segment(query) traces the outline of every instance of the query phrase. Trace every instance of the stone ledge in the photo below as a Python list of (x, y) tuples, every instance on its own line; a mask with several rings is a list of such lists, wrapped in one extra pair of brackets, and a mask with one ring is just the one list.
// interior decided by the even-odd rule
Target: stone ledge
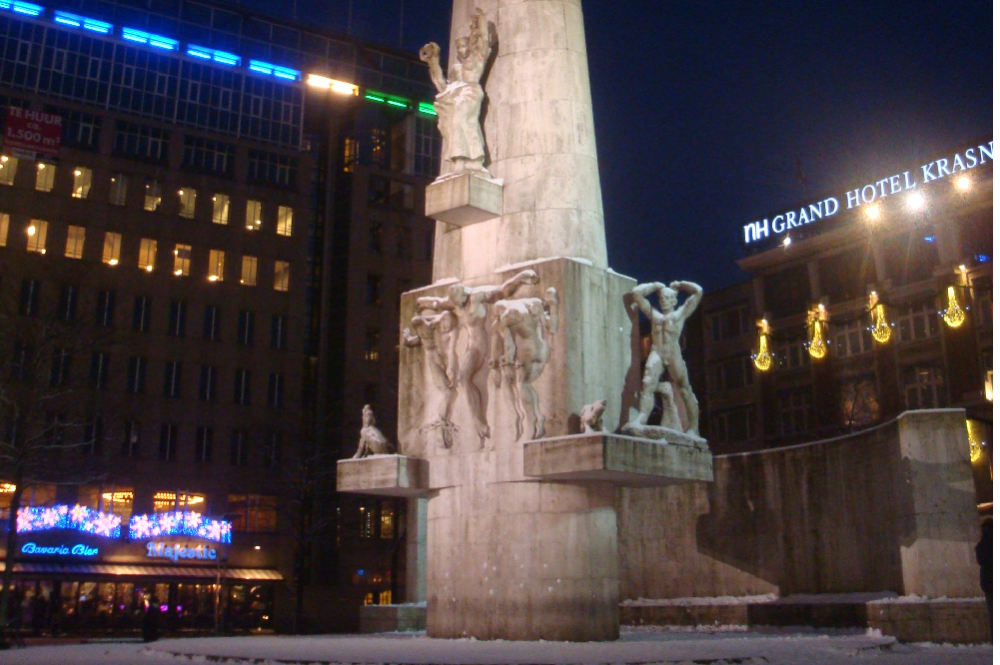
[(414, 632), (426, 630), (426, 603), (419, 604), (387, 605), (369, 605), (360, 607), (360, 627), (359, 632), (364, 634), (398, 632)]
[(426, 497), (428, 493), (429, 466), (427, 460), (399, 455), (377, 455), (359, 459), (339, 460), (337, 466), (337, 491), (347, 493), (381, 496), (408, 497)]
[(488, 174), (465, 173), (433, 182), (426, 188), (425, 201), (425, 212), (426, 216), (453, 226), (467, 226), (499, 217), (503, 211), (503, 186), (496, 181), (490, 179)]
[(661, 440), (657, 441), (609, 433), (590, 433), (526, 442), (523, 449), (524, 472), (526, 476), (564, 482), (610, 482), (617, 485), (631, 487), (650, 487), (692, 482), (711, 482), (713, 478), (712, 456), (707, 447), (692, 444), (689, 437), (677, 441)]

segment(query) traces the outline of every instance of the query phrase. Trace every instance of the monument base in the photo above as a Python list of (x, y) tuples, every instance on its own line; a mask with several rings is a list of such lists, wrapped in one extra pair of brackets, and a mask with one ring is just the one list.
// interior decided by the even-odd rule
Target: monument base
[(599, 432), (529, 441), (523, 447), (525, 475), (552, 481), (573, 482), (601, 481), (629, 487), (652, 487), (691, 482), (709, 482), (713, 480), (712, 455), (702, 439), (676, 432), (663, 431), (663, 439), (655, 440)]
[(425, 203), (425, 212), (426, 216), (453, 226), (467, 226), (499, 217), (503, 211), (503, 185), (497, 181), (490, 179), (488, 173), (469, 172), (437, 180), (426, 188)]
[(424, 459), (395, 455), (377, 455), (364, 458), (339, 460), (337, 466), (337, 492), (382, 496), (409, 497), (426, 497), (428, 493), (428, 462)]
[(369, 605), (360, 607), (360, 627), (359, 632), (364, 634), (394, 632), (418, 632), (426, 629), (426, 603), (413, 603), (411, 604), (379, 605)]

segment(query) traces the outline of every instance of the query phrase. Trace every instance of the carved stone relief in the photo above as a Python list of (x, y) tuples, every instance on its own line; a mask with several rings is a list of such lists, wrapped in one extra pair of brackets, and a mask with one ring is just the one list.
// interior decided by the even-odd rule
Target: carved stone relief
[(602, 399), (587, 405), (581, 410), (580, 417), (580, 429), (581, 433), (594, 433), (603, 431), (603, 415), (608, 401)]
[(443, 447), (450, 448), (452, 444), (452, 436), (456, 428), (451, 419), (451, 415), (458, 392), (457, 385), (458, 357), (456, 351), (456, 342), (458, 322), (454, 313), (448, 310), (432, 314), (418, 314), (411, 319), (412, 328), (405, 328), (402, 333), (402, 345), (409, 348), (422, 347), (432, 383), (438, 394), (436, 418), (422, 426), (421, 431), (440, 430)]
[(558, 331), (558, 297), (555, 288), (548, 288), (543, 299), (529, 298), (513, 300), (501, 300), (493, 304), (491, 373), (495, 387), (502, 388), (503, 394), (516, 413), (516, 438), (520, 440), (527, 424), (533, 439), (544, 437), (545, 419), (540, 410), (538, 394), (532, 385), (541, 374), (549, 359), (551, 347), (549, 338)]

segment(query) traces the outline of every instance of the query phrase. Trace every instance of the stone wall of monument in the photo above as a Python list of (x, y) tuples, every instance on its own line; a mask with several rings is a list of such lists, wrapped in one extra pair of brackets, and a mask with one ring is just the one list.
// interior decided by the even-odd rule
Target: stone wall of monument
[(963, 409), (908, 412), (880, 427), (839, 438), (764, 452), (714, 457), (715, 483), (621, 490), (619, 520), (621, 599), (705, 596), (883, 591), (931, 596), (970, 597), (980, 595), (974, 551), (979, 529)]

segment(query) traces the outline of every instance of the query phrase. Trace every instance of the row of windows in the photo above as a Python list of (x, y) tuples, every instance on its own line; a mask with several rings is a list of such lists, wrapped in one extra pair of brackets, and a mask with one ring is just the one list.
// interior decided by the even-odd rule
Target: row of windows
[[(49, 222), (42, 220), (31, 220), (25, 231), (27, 251), (45, 255), (48, 249)], [(221, 282), (236, 276), (227, 272), (227, 258), (234, 253), (223, 250), (208, 249), (206, 277), (210, 282)], [(122, 234), (106, 230), (103, 234), (101, 261), (110, 267), (118, 266), (122, 260)], [(140, 238), (138, 254), (134, 264), (140, 269), (151, 273), (156, 269), (159, 247), (158, 240), (150, 238)], [(176, 277), (191, 276), (192, 246), (184, 243), (175, 243), (172, 252), (171, 271)], [(67, 231), (64, 256), (73, 259), (83, 259), (87, 227), (69, 225)], [(258, 286), (260, 258), (244, 254), (239, 260), (239, 283), (245, 286)], [(274, 260), (272, 288), (277, 291), (288, 292), (291, 266), (289, 261)], [(0, 247), (7, 246), (10, 222), (8, 213), (0, 213)]]
[[(40, 280), (28, 279), (22, 281), (18, 309), (19, 314), (26, 316), (36, 316), (40, 313), (43, 284)], [(96, 292), (94, 324), (108, 328), (115, 327), (117, 292), (113, 290), (100, 290)], [(56, 314), (57, 319), (63, 321), (76, 321), (81, 288), (73, 284), (61, 285)], [(172, 299), (169, 304), (169, 313), (166, 330), (167, 335), (184, 338), (187, 334), (188, 303), (184, 300)], [(152, 327), (153, 300), (148, 295), (136, 295), (133, 302), (132, 329), (138, 332), (150, 332)], [(204, 340), (221, 341), (224, 318), (222, 308), (217, 305), (206, 305), (204, 310), (202, 335)], [(256, 313), (250, 310), (240, 309), (237, 318), (236, 343), (245, 346), (253, 346), (255, 342), (255, 329)], [(272, 349), (281, 350), (287, 347), (288, 315), (276, 314), (271, 317), (270, 344)]]
[[(89, 199), (94, 179), (93, 170), (84, 166), (76, 166), (73, 171), (72, 187), (70, 193), (73, 198)], [(122, 206), (126, 205), (130, 177), (123, 173), (114, 173), (109, 181), (108, 202), (113, 205)], [(177, 214), (183, 218), (194, 219), (197, 211), (198, 191), (190, 187), (183, 187), (177, 191)], [(158, 179), (146, 178), (144, 184), (143, 209), (154, 213), (162, 208), (163, 201), (162, 185)], [(251, 199), (246, 201), (244, 216), (245, 228), (250, 231), (259, 231), (263, 229), (264, 207), (262, 201)], [(58, 166), (40, 162), (36, 166), (35, 189), (42, 192), (51, 192), (54, 187)], [(230, 221), (230, 196), (223, 193), (213, 193), (211, 217), (212, 223), (228, 225)], [(277, 235), (288, 236), (292, 234), (294, 212), (292, 207), (280, 205), (277, 208), (274, 228)], [(0, 155), (0, 185), (13, 186), (19, 165), (17, 157)]]
[(303, 99), (302, 86), (182, 60), (175, 54), (153, 52), (98, 36), (66, 31), (57, 26), (32, 24), (0, 15), (0, 79), (12, 87), (205, 130), (215, 134), (225, 134), (297, 149), (301, 140)]

